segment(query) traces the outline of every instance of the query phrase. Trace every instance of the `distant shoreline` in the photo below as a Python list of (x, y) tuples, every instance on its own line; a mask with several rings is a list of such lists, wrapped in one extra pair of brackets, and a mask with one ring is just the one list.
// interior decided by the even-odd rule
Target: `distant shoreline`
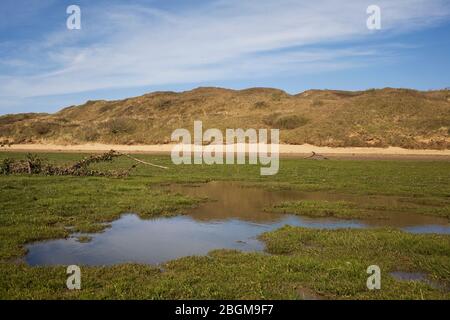
[[(354, 159), (415, 159), (419, 160), (421, 159), (450, 160), (450, 150), (412, 149), (408, 149), (397, 147), (380, 148), (364, 147), (322, 147), (305, 144), (301, 145), (291, 145), (279, 144), (280, 157), (291, 158), (301, 158), (309, 156), (314, 152), (331, 158)], [(124, 145), (102, 144), (94, 143), (92, 144), (68, 145), (46, 144), (17, 144), (0, 148), (0, 152), (63, 152), (78, 153), (90, 152), (95, 153), (108, 151), (112, 149), (118, 151), (132, 153), (154, 154), (169, 155), (174, 145), (175, 144), (147, 145)]]

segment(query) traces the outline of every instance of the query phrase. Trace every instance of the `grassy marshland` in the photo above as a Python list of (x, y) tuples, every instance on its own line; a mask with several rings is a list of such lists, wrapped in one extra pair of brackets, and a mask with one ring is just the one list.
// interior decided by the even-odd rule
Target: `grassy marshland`
[[(433, 287), (425, 283), (396, 281), (388, 273), (392, 271), (418, 271), (427, 273), (430, 280), (444, 286), (449, 285), (450, 273), (450, 245), (448, 236), (424, 235), (414, 235), (392, 230), (355, 230), (321, 231), (290, 227), (285, 227), (280, 230), (262, 235), (267, 244), (270, 255), (223, 250), (214, 251), (205, 257), (187, 257), (172, 261), (159, 267), (131, 264), (108, 267), (82, 267), (82, 291), (70, 291), (65, 288), (65, 267), (29, 267), (23, 264), (0, 264), (0, 298), (52, 298), (177, 299), (220, 298), (271, 299), (293, 299), (301, 297), (303, 292), (313, 292), (320, 298), (395, 299), (450, 299), (448, 290)], [(370, 291), (366, 288), (366, 268), (373, 263), (379, 265), (382, 271), (382, 290)]]
[[(414, 235), (389, 229), (322, 231), (288, 227), (260, 236), (266, 242), (269, 255), (221, 250), (212, 252), (209, 257), (188, 257), (172, 261), (160, 267), (140, 265), (119, 265), (111, 267), (82, 267), (82, 291), (68, 291), (65, 286), (65, 267), (30, 267), (17, 261), (25, 254), (24, 244), (35, 241), (68, 236), (73, 231), (99, 231), (123, 212), (137, 212), (142, 217), (179, 214), (185, 208), (196, 205), (201, 200), (171, 193), (161, 186), (171, 183), (188, 183), (215, 180), (234, 180), (269, 188), (292, 188), (305, 191), (320, 191), (365, 197), (380, 196), (394, 198), (401, 203), (401, 210), (450, 218), (450, 162), (376, 161), (330, 161), (282, 160), (279, 174), (272, 177), (260, 177), (259, 166), (173, 166), (169, 157), (137, 155), (142, 159), (169, 166), (169, 171), (140, 166), (127, 178), (52, 176), (0, 176), (0, 298), (273, 298), (301, 298), (305, 292), (312, 292), (324, 298), (406, 298), (411, 299), (450, 298), (449, 292), (442, 288), (450, 285), (450, 236)], [(301, 214), (306, 211), (313, 215), (321, 215), (335, 211), (352, 213), (355, 208), (367, 208), (367, 203), (332, 202), (279, 204), (281, 209)], [(406, 283), (394, 280), (388, 273), (392, 271), (413, 271), (426, 273), (431, 280), (439, 283), (441, 287), (419, 282)], [(382, 271), (382, 291), (368, 291), (364, 284), (367, 278), (365, 271), (370, 264), (378, 264)], [(54, 163), (68, 163), (81, 158), (80, 154), (41, 154)], [(130, 159), (119, 159), (112, 164), (98, 166), (116, 169), (130, 167)], [(24, 154), (0, 153), (0, 161), (7, 157), (22, 158)], [(389, 204), (378, 206), (377, 211), (390, 211)]]

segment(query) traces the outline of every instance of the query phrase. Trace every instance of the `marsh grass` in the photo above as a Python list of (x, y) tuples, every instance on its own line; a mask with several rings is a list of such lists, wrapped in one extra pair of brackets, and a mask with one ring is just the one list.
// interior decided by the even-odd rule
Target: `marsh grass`
[(314, 217), (332, 217), (348, 219), (351, 218), (360, 218), (366, 216), (362, 210), (358, 210), (355, 204), (345, 201), (335, 201), (335, 202), (323, 200), (303, 200), (299, 201), (288, 201), (277, 204), (264, 210), (272, 212), (293, 214)]
[[(142, 218), (180, 214), (205, 199), (196, 199), (168, 191), (164, 186), (173, 183), (201, 183), (213, 180), (232, 180), (267, 188), (288, 188), (305, 191), (338, 192), (344, 194), (356, 194), (362, 197), (381, 195), (388, 197), (401, 197), (406, 206), (413, 205), (425, 213), (448, 217), (450, 213), (446, 209), (450, 201), (450, 162), (376, 161), (330, 161), (322, 162), (286, 159), (281, 161), (279, 174), (272, 177), (260, 177), (259, 166), (244, 165), (238, 166), (174, 166), (166, 156), (135, 155), (143, 160), (169, 166), (169, 171), (140, 166), (128, 178), (25, 175), (0, 176), (0, 298), (51, 299), (96, 298), (135, 299), (208, 299), (221, 298), (238, 299), (299, 298), (301, 292), (307, 289), (327, 298), (388, 299), (450, 299), (449, 293), (419, 282), (408, 283), (397, 281), (387, 274), (392, 271), (413, 271), (426, 273), (430, 278), (446, 285), (450, 282), (450, 236), (414, 235), (389, 229), (373, 230), (348, 230), (326, 231), (287, 227), (261, 236), (270, 255), (222, 250), (215, 251), (204, 257), (188, 257), (175, 260), (159, 266), (129, 264), (106, 267), (82, 267), (82, 291), (67, 291), (65, 267), (31, 267), (17, 262), (26, 252), (25, 245), (30, 242), (66, 237), (74, 232), (89, 233), (103, 230), (123, 213), (131, 212), (139, 214)], [(354, 210), (346, 204), (308, 202), (299, 207), (315, 214), (327, 214), (330, 210), (340, 214)], [(379, 264), (382, 270), (382, 291), (368, 291), (364, 284), (367, 278), (366, 269), (370, 264)], [(41, 154), (51, 162), (62, 165), (81, 159), (84, 155), (76, 154)], [(112, 164), (97, 164), (99, 170), (128, 168), (131, 163), (129, 159), (119, 159)], [(23, 160), (25, 153), (0, 153), (0, 160), (9, 157)]]
[[(257, 253), (246, 253), (230, 250), (217, 250), (204, 257), (190, 257), (182, 258), (157, 266), (128, 264), (105, 267), (82, 267), (82, 291), (70, 291), (65, 288), (65, 267), (29, 267), (23, 264), (0, 264), (0, 297), (6, 299), (22, 298), (31, 299), (87, 299), (288, 299), (299, 299), (304, 289), (328, 299), (450, 299), (448, 288), (450, 277), (450, 259), (449, 236), (425, 235), (414, 235), (389, 229), (371, 230), (312, 230), (286, 226), (276, 231), (264, 234), (260, 237), (266, 242), (269, 255)], [(426, 282), (414, 281), (408, 282), (398, 281), (388, 274), (393, 271), (423, 272), (430, 279), (440, 284), (441, 289), (431, 286)], [(366, 287), (367, 267), (373, 264), (379, 265), (382, 273), (382, 289), (370, 291)]]

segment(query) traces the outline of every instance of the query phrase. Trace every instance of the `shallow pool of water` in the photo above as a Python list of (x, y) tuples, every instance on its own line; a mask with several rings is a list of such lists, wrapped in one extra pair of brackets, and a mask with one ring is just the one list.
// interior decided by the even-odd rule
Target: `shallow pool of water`
[[(359, 203), (363, 202), (367, 205), (388, 207), (393, 209), (387, 211), (380, 211), (372, 210), (383, 219), (360, 219), (358, 224), (367, 227), (389, 227), (401, 229), (413, 233), (431, 233), (450, 234), (450, 225), (448, 219), (409, 212), (400, 211), (394, 209), (404, 204), (397, 197), (381, 196), (367, 196), (329, 193), (325, 192), (303, 192), (295, 190), (268, 190), (261, 188), (244, 186), (236, 182), (223, 182), (217, 181), (205, 184), (193, 185), (171, 185), (168, 190), (196, 197), (206, 197), (212, 201), (204, 203), (198, 207), (186, 212), (199, 221), (223, 220), (234, 218), (241, 220), (255, 222), (268, 222), (281, 220), (286, 215), (267, 212), (264, 209), (284, 201), (303, 200), (347, 201), (354, 203)], [(322, 222), (329, 222), (346, 221), (341, 219), (322, 219)]]
[(182, 216), (144, 220), (133, 214), (128, 214), (115, 221), (105, 232), (94, 235), (90, 242), (84, 243), (77, 241), (76, 237), (42, 242), (28, 246), (29, 252), (25, 260), (31, 265), (75, 264), (88, 265), (99, 265), (132, 262), (156, 264), (184, 256), (197, 255), (206, 255), (210, 250), (225, 248), (246, 251), (260, 251), (264, 249), (264, 244), (256, 238), (261, 233), (275, 229), (287, 224), (317, 228), (331, 228), (362, 227), (358, 224), (351, 222), (323, 222), (291, 216), (286, 216), (276, 222), (256, 223), (234, 219), (205, 222), (196, 220), (189, 216)]
[(70, 264), (87, 265), (106, 265), (129, 262), (157, 264), (181, 257), (195, 255), (205, 255), (211, 250), (224, 248), (245, 251), (263, 251), (264, 245), (257, 237), (262, 233), (288, 225), (322, 229), (353, 228), (366, 228), (376, 226), (388, 226), (400, 228), (412, 232), (427, 233), (425, 232), (450, 233), (450, 227), (447, 220), (414, 214), (396, 213), (391, 219), (357, 221), (328, 218), (310, 218), (298, 216), (265, 212), (264, 208), (285, 200), (314, 199), (335, 200), (350, 200), (337, 195), (318, 193), (303, 193), (295, 191), (270, 191), (258, 188), (247, 188), (235, 183), (214, 182), (197, 186), (171, 186), (168, 191), (181, 193), (199, 197), (208, 197), (211, 201), (203, 203), (197, 208), (185, 211), (186, 215), (167, 218), (160, 218), (144, 220), (133, 214), (126, 214), (112, 223), (110, 227), (101, 233), (91, 235), (91, 241), (84, 243), (77, 241), (77, 234), (69, 238), (35, 243), (27, 246), (29, 250), (25, 260), (31, 265), (66, 265)]

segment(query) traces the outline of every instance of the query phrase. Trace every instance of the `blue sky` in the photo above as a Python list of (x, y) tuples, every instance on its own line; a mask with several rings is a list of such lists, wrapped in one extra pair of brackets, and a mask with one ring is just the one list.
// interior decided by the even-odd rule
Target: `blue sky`
[[(312, 88), (353, 90), (388, 87), (405, 87), (426, 90), (450, 87), (450, 0), (252, 0), (181, 0), (127, 1), (107, 0), (85, 1), (43, 0), (2, 0), (0, 4), (0, 114), (24, 112), (54, 112), (64, 107), (95, 99), (120, 99), (157, 90), (184, 91), (200, 86), (217, 86), (240, 89), (250, 87), (273, 87), (296, 93)], [(81, 30), (67, 30), (66, 25), (66, 8), (73, 3), (81, 7)], [(374, 4), (381, 8), (381, 30), (370, 30), (366, 27), (367, 7)]]

